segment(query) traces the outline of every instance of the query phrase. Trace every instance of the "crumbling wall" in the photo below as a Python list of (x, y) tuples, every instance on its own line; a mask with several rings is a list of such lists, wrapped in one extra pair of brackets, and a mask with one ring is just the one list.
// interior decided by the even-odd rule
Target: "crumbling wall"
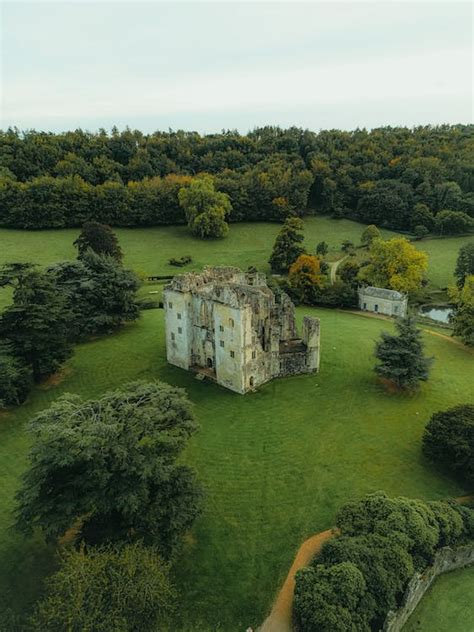
[(433, 565), (421, 574), (415, 574), (410, 581), (406, 590), (401, 607), (396, 611), (389, 611), (381, 632), (400, 632), (410, 616), (413, 612), (422, 598), (433, 582), (440, 574), (457, 569), (469, 566), (474, 564), (474, 543), (469, 545), (464, 546), (453, 549), (449, 547), (445, 547), (439, 550), (435, 557)]

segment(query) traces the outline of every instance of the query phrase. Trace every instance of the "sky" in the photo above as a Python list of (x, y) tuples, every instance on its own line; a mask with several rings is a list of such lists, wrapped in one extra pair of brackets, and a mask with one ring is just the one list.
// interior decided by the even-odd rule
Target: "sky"
[(242, 133), (261, 125), (298, 126), (314, 130), (325, 129), (473, 122), (472, 5), (468, 2), (399, 2), (379, 0), (375, 2), (217, 2), (105, 1), (3, 2), (1, 6), (0, 127), (57, 131), (80, 128), (91, 130), (130, 127), (145, 131), (183, 129), (209, 133), (236, 128)]

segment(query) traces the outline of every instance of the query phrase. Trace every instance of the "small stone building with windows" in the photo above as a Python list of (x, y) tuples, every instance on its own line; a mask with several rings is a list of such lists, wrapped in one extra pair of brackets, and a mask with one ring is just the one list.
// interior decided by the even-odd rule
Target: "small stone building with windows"
[(369, 286), (359, 288), (359, 306), (361, 310), (384, 314), (385, 315), (399, 317), (405, 317), (407, 312), (407, 305), (408, 299), (406, 295), (394, 290)]
[(202, 273), (188, 273), (176, 276), (165, 288), (163, 299), (165, 314), (167, 359), (170, 364), (193, 371), (241, 394), (248, 392), (276, 377), (315, 372), (319, 369), (320, 329), (319, 319), (307, 317), (303, 320), (302, 337), (298, 337), (295, 321), (294, 306), (289, 297), (283, 292), (274, 292), (268, 287), (265, 275), (257, 272), (245, 272), (233, 267), (205, 267)]

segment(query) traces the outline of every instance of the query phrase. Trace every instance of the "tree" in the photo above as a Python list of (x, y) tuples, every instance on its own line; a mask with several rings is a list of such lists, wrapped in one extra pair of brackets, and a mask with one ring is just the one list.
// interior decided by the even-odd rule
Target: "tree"
[(38, 381), (58, 370), (61, 366), (72, 354), (72, 346), (70, 336), (70, 328), (71, 315), (67, 302), (67, 298), (50, 275), (36, 271), (28, 265), (17, 274), (12, 273), (12, 266), (4, 266), (0, 272), (1, 284), (11, 284), (13, 288), (13, 304), (7, 307), (0, 317), (0, 337), (9, 342), (14, 354), (25, 365), (31, 367), (34, 380)]
[(379, 362), (374, 368), (377, 375), (393, 384), (400, 390), (414, 389), (418, 386), (420, 381), (427, 381), (433, 359), (425, 357), (423, 351), (423, 343), (421, 339), (421, 331), (417, 328), (415, 319), (411, 316), (403, 319), (398, 319), (395, 323), (398, 335), (393, 335), (382, 331), (381, 340), (376, 344), (375, 355)]
[(474, 404), (463, 404), (433, 414), (426, 427), (423, 437), (423, 451), (426, 456), (437, 465), (441, 465), (455, 474), (465, 479), (470, 486), (474, 483)]
[(341, 250), (344, 252), (349, 252), (353, 251), (354, 247), (353, 241), (345, 239), (347, 240), (343, 240), (341, 247)]
[(60, 565), (58, 570), (46, 580), (46, 594), (37, 605), (31, 620), (31, 629), (40, 632), (47, 630), (67, 630), (71, 632), (82, 632), (86, 630), (97, 632), (153, 632), (162, 626), (173, 609), (175, 592), (170, 583), (168, 565), (163, 562), (153, 549), (138, 543), (117, 547), (112, 546), (71, 548), (60, 550)]
[(374, 239), (378, 239), (381, 238), (381, 234), (378, 228), (373, 224), (366, 227), (361, 236), (361, 243), (366, 246), (370, 246)]
[(178, 195), (180, 204), (184, 210), (186, 215), (187, 221), (192, 233), (201, 238), (222, 238), (228, 233), (228, 226), (225, 220), (230, 212), (232, 207), (230, 201), (229, 196), (224, 193), (216, 191), (214, 187), (214, 180), (209, 176), (202, 176), (194, 179), (188, 187), (180, 189)]
[(357, 288), (358, 282), (357, 280), (361, 267), (356, 261), (350, 259), (343, 262), (338, 268), (338, 274), (341, 280), (345, 283), (354, 288)]
[(427, 227), (423, 225), (416, 225), (413, 230), (414, 234), (418, 240), (420, 240), (427, 236), (429, 233), (429, 231)]
[(470, 232), (474, 229), (474, 220), (465, 213), (460, 211), (442, 210), (436, 216), (435, 223), (437, 232), (442, 235), (445, 234), (462, 234)]
[(371, 186), (363, 186), (360, 192), (360, 196), (357, 207), (357, 218), (364, 223), (373, 224), (395, 229), (404, 229), (409, 225), (413, 204), (413, 189), (409, 185), (394, 179), (380, 179)]
[(136, 301), (136, 293), (140, 284), (138, 277), (130, 270), (126, 269), (112, 257), (99, 255), (89, 249), (78, 261), (58, 263), (48, 269), (48, 273), (53, 277), (66, 298), (71, 312), (70, 333), (75, 341), (93, 335), (112, 332), (125, 322), (131, 322), (139, 318), (139, 308)]
[(158, 547), (162, 555), (169, 557), (185, 531), (190, 528), (200, 510), (202, 493), (193, 471), (187, 466), (177, 462), (187, 440), (198, 428), (188, 400), (183, 390), (161, 383), (134, 382), (118, 390), (106, 394), (96, 400), (84, 401), (77, 395), (66, 395), (56, 400), (50, 408), (39, 413), (29, 425), (35, 440), (29, 456), (30, 465), (23, 477), (21, 487), (17, 495), (16, 524), (23, 533), (28, 534), (36, 527), (40, 527), (48, 541), (55, 540), (74, 525), (78, 528), (77, 540), (93, 544), (141, 539)]
[(27, 366), (18, 358), (14, 354), (11, 346), (4, 343), (0, 343), (0, 408), (21, 404), (26, 398), (32, 386), (32, 380), (31, 369)]
[(467, 346), (474, 346), (474, 275), (470, 275), (465, 278), (464, 286), (461, 291), (454, 291), (456, 304), (450, 319), (453, 326), (453, 335), (458, 336)]
[(359, 277), (361, 281), (367, 282), (374, 286), (396, 290), (402, 292), (409, 292), (417, 290), (421, 285), (427, 267), (428, 259), (426, 253), (418, 251), (408, 240), (402, 237), (397, 237), (386, 241), (378, 239), (373, 242), (370, 248), (370, 263), (362, 268)]
[(78, 248), (78, 258), (82, 259), (87, 252), (91, 250), (97, 254), (110, 256), (119, 262), (123, 259), (123, 255), (116, 235), (109, 226), (93, 221), (85, 223), (79, 236), (74, 242), (74, 246)]
[(304, 226), (301, 219), (294, 217), (289, 217), (285, 222), (278, 234), (276, 238), (269, 262), (273, 272), (286, 273), (290, 267), (305, 251), (302, 245), (304, 238), (302, 231)]
[(289, 268), (289, 285), (298, 298), (302, 302), (309, 303), (313, 302), (315, 290), (323, 286), (323, 277), (320, 270), (320, 258), (302, 254), (298, 258)]
[(362, 612), (362, 606), (366, 591), (366, 583), (360, 570), (352, 562), (345, 562), (327, 567), (321, 564), (304, 568), (296, 572), (293, 610), (298, 629), (304, 632), (345, 632), (350, 631), (367, 632), (371, 630), (368, 619)]
[(356, 566), (363, 575), (368, 590), (364, 598), (364, 614), (370, 622), (378, 621), (383, 622), (388, 611), (397, 607), (397, 599), (414, 573), (413, 559), (407, 549), (405, 540), (392, 534), (383, 535), (376, 533), (369, 533), (350, 536), (342, 535), (326, 542), (318, 559), (318, 564), (332, 565), (350, 562)]
[(459, 290), (464, 286), (466, 276), (470, 275), (474, 275), (474, 241), (471, 241), (460, 248), (458, 255), (455, 270), (456, 284)]
[(411, 218), (411, 225), (414, 230), (418, 226), (422, 226), (426, 229), (428, 233), (433, 230), (435, 223), (435, 219), (432, 213), (427, 205), (422, 203), (418, 203), (414, 205), (414, 209)]
[(317, 244), (316, 249), (316, 254), (324, 257), (327, 253), (329, 249), (328, 244), (324, 241), (322, 241)]

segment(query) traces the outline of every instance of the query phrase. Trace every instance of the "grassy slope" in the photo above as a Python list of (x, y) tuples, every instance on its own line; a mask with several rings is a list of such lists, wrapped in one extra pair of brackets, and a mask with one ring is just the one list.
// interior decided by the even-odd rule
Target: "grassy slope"
[(11, 523), (12, 497), (25, 463), (28, 442), (22, 425), (34, 412), (48, 405), (58, 394), (70, 390), (89, 398), (132, 379), (156, 377), (187, 388), (203, 428), (190, 445), (185, 459), (195, 467), (206, 486), (208, 496), (204, 514), (198, 521), (176, 572), (176, 582), (181, 594), (180, 612), (173, 630), (237, 630), (261, 623), (302, 539), (331, 525), (337, 508), (348, 499), (380, 488), (388, 492), (433, 500), (466, 492), (449, 479), (441, 477), (420, 457), (420, 436), (431, 412), (470, 399), (472, 354), (438, 337), (427, 336), (428, 351), (437, 357), (432, 380), (414, 397), (387, 396), (374, 382), (372, 349), (381, 329), (390, 326), (387, 322), (328, 310), (298, 310), (299, 317), (308, 311), (322, 318), (322, 367), (318, 376), (302, 376), (272, 382), (254, 394), (243, 397), (211, 384), (198, 382), (189, 374), (165, 364), (162, 310), (146, 311), (139, 322), (110, 337), (80, 346), (67, 367), (72, 370), (58, 387), (36, 390), (28, 403), (0, 421), (0, 462), (3, 466), (0, 487), (0, 593), (10, 587), (12, 603), (20, 610), (36, 593), (39, 578), (50, 568), (50, 552), (37, 540), (25, 542), (7, 529)]
[(456, 571), (441, 576), (435, 582), (412, 615), (404, 628), (404, 632), (471, 632), (474, 628), (474, 601), (472, 597), (474, 582), (474, 567)]
[[(228, 238), (216, 241), (203, 241), (192, 237), (185, 226), (173, 226), (138, 229), (116, 229), (125, 255), (125, 263), (136, 270), (141, 270), (149, 274), (175, 274), (178, 269), (169, 265), (166, 261), (173, 256), (192, 255), (194, 262), (181, 270), (200, 268), (206, 264), (221, 264), (236, 265), (243, 268), (253, 265), (268, 270), (268, 260), (275, 237), (281, 225), (266, 223), (232, 224)], [(48, 264), (62, 259), (73, 258), (75, 254), (72, 243), (79, 233), (74, 229), (40, 231), (32, 232), (0, 229), (0, 262), (29, 260), (42, 264)], [(325, 240), (331, 248), (329, 259), (339, 256), (339, 249), (342, 241), (347, 238), (358, 245), (364, 225), (347, 220), (334, 220), (324, 217), (310, 217), (305, 220), (306, 248), (312, 253), (319, 241)], [(459, 246), (468, 241), (469, 237), (424, 240), (416, 246), (427, 251), (431, 258), (429, 276), (435, 285), (445, 286), (452, 282), (452, 275)], [(381, 231), (386, 239), (396, 234), (389, 231)]]

